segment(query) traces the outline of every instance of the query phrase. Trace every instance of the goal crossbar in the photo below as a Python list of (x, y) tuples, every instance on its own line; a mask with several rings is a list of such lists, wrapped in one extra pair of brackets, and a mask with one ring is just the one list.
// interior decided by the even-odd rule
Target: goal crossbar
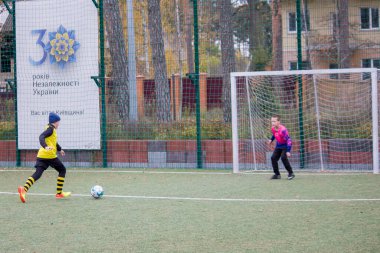
[(298, 70), (276, 71), (268, 71), (246, 72), (233, 72), (230, 74), (231, 78), (238, 77), (242, 77), (263, 76), (272, 76), (293, 75), (298, 75), (319, 74), (337, 74), (358, 73), (370, 73), (376, 75), (378, 70), (377, 68), (353, 68), (351, 69), (325, 69), (303, 70)]

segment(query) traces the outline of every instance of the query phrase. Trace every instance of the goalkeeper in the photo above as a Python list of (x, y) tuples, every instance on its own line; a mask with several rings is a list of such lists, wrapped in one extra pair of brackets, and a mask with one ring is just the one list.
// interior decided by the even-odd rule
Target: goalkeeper
[(28, 178), (24, 186), (20, 186), (18, 190), (21, 201), (24, 203), (26, 202), (26, 194), (29, 189), (42, 175), (45, 170), (50, 166), (54, 168), (58, 173), (56, 198), (59, 199), (65, 198), (70, 196), (72, 194), (69, 192), (63, 192), (62, 190), (65, 179), (66, 172), (66, 168), (58, 158), (56, 152), (60, 152), (63, 157), (65, 153), (57, 142), (57, 134), (56, 130), (59, 126), (60, 121), (60, 117), (54, 113), (49, 113), (49, 124), (45, 127), (45, 131), (40, 135), (39, 139), (41, 147), (37, 155), (37, 160), (35, 166), (36, 170), (34, 174)]
[(290, 153), (292, 146), (292, 142), (290, 137), (288, 131), (284, 125), (281, 125), (280, 116), (274, 114), (271, 119), (271, 123), (272, 127), (271, 130), (273, 134), (271, 140), (267, 140), (269, 145), (276, 139), (276, 146), (273, 153), (271, 157), (272, 166), (273, 168), (274, 174), (270, 179), (281, 179), (278, 163), (280, 157), (288, 173), (288, 180), (292, 180), (295, 176), (293, 172), (292, 168), (288, 159), (291, 155)]

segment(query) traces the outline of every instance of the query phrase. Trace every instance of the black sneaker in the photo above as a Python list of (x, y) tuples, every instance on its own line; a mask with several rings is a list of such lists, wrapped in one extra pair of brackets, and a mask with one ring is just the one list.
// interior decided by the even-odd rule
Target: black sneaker
[(288, 180), (291, 180), (295, 178), (295, 177), (294, 173), (290, 173), (289, 175), (288, 173)]
[(276, 175), (276, 174), (272, 176), (271, 179), (271, 180), (276, 179), (281, 179), (281, 175)]

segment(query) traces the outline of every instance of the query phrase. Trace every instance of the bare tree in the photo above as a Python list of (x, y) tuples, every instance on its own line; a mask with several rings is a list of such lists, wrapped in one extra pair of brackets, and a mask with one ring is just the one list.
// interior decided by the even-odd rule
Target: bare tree
[(120, 14), (119, 0), (104, 0), (104, 9), (106, 24), (107, 37), (109, 44), (112, 67), (112, 80), (110, 90), (112, 98), (116, 101), (117, 108), (120, 119), (125, 127), (129, 119), (129, 90), (128, 85), (129, 81), (128, 76), (128, 64), (124, 37), (123, 32), (122, 20)]
[(220, 15), (219, 24), (221, 45), (222, 63), (223, 89), (223, 113), (225, 122), (231, 122), (231, 100), (230, 77), (230, 73), (235, 71), (236, 67), (235, 60), (235, 54), (233, 36), (233, 31), (232, 27), (233, 21), (231, 1), (229, 0), (219, 0), (219, 5)]
[(160, 0), (148, 0), (148, 18), (150, 39), (150, 43), (152, 50), (152, 57), (154, 72), (156, 100), (157, 120), (161, 122), (167, 122), (171, 120), (170, 105), (170, 95), (169, 84), (167, 76), (167, 68), (166, 64), (164, 42), (162, 32), (161, 12), (160, 5)]
[(146, 22), (145, 7), (146, 7), (145, 5), (140, 8), (140, 10), (142, 19), (143, 35), (144, 54), (145, 68), (145, 75), (148, 76), (150, 75), (150, 70), (149, 57), (148, 40), (147, 21)]
[(193, 9), (191, 3), (193, 1), (189, 0), (183, 0), (183, 6), (185, 17), (185, 36), (186, 44), (187, 58), (188, 72), (193, 74), (194, 70), (194, 59), (193, 55), (192, 38), (192, 29), (193, 19), (192, 21), (193, 13), (192, 14)]
[(302, 26), (304, 31), (304, 35), (306, 50), (306, 62), (307, 62), (311, 65), (309, 66), (303, 66), (303, 69), (305, 69), (305, 67), (309, 67), (312, 69), (311, 55), (310, 44), (310, 30), (309, 19), (308, 0), (303, 0), (302, 3), (302, 14), (301, 14), (303, 18), (301, 19), (303, 23)]
[(233, 23), (235, 47), (237, 43), (240, 51), (241, 43), (243, 46), (248, 42), (249, 47), (250, 61), (243, 63), (246, 66), (242, 67), (239, 58), (237, 58), (237, 69), (243, 68), (247, 71), (259, 71), (264, 70), (271, 61), (272, 47), (272, 15), (271, 8), (267, 1), (255, 0), (235, 0), (235, 6), (233, 6), (233, 17), (234, 15)]
[(282, 39), (282, 24), (281, 5), (280, 0), (273, 0), (272, 3), (272, 58), (273, 56), (272, 62), (272, 66), (273, 70), (283, 70), (283, 60)]
[(338, 60), (339, 68), (349, 68), (350, 64), (349, 59), (350, 54), (349, 41), (349, 30), (348, 7), (348, 0), (337, 0), (337, 21), (338, 27), (337, 32)]
[[(342, 65), (351, 63), (346, 61), (351, 57), (351, 52), (361, 49), (367, 49), (373, 47), (379, 47), (380, 43), (377, 43), (375, 38), (371, 39), (366, 38), (360, 35), (360, 24), (354, 22), (348, 23), (349, 27), (347, 33), (340, 31), (340, 25), (338, 19), (338, 8), (336, 8), (334, 13), (321, 17), (318, 21), (320, 27), (332, 25), (332, 35), (326, 35), (315, 29), (308, 32), (310, 41), (310, 50), (313, 55), (317, 54), (318, 58), (326, 58), (330, 59), (330, 63), (336, 63), (339, 68), (343, 68)], [(344, 58), (342, 52), (343, 52), (348, 52)], [(355, 42), (350, 45), (347, 43), (350, 41)], [(344, 39), (345, 43), (341, 43), (342, 39)], [(345, 62), (344, 64), (340, 64), (343, 62)]]
[[(176, 25), (177, 43), (178, 60), (179, 64), (179, 76), (180, 74), (179, 87), (175, 88), (180, 90), (180, 100), (178, 103), (180, 108), (182, 108), (182, 82), (183, 68), (182, 49), (183, 48), (182, 43), (182, 33), (180, 25), (181, 25), (180, 20), (180, 5), (179, 0), (175, 0), (176, 19), (175, 20)], [(181, 119), (182, 115), (182, 109), (180, 109), (179, 112), (178, 118)], [(175, 104), (174, 107), (175, 109)]]
[[(282, 25), (281, 4), (281, 0), (273, 0), (272, 3), (272, 69), (277, 71), (283, 70), (283, 52), (282, 45), (283, 47), (282, 34)], [(279, 102), (289, 108), (295, 107), (295, 83), (291, 81), (287, 80), (282, 76), (272, 76), (272, 83), (274, 84), (273, 89), (275, 97), (280, 98)], [(284, 92), (288, 95), (283, 97)], [(286, 88), (284, 91), (284, 86)]]
[[(250, 54), (252, 55), (255, 49), (258, 45), (258, 39), (256, 35), (258, 31), (259, 26), (258, 25), (258, 14), (256, 9), (256, 5), (258, 2), (258, 0), (248, 0), (249, 20), (249, 44)], [(250, 68), (248, 68), (252, 71), (254, 70), (253, 61), (251, 61)]]

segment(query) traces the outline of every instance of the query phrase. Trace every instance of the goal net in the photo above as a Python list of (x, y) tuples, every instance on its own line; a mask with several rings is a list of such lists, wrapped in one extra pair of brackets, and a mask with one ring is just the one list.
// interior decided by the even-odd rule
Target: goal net
[[(232, 124), (233, 134), (233, 171), (238, 172), (242, 170), (272, 170), (271, 157), (275, 143), (271, 147), (266, 143), (272, 136), (270, 119), (274, 115), (280, 115), (281, 123), (288, 129), (292, 142), (290, 162), (294, 169), (324, 170), (371, 171), (379, 173), (378, 158), (378, 130), (377, 69), (368, 69), (317, 70), (289, 71), (254, 72), (232, 73), (231, 80)], [(280, 169), (282, 164), (280, 159)]]

